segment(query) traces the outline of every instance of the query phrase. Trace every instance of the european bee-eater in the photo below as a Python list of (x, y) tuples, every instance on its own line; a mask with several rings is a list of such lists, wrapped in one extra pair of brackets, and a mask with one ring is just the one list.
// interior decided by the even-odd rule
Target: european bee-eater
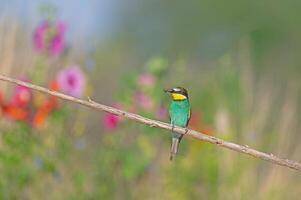
[[(172, 126), (188, 127), (187, 126), (190, 118), (190, 106), (188, 94), (187, 90), (181, 87), (175, 87), (173, 88), (164, 90), (165, 92), (170, 93), (172, 100), (172, 101), (169, 108), (170, 122)], [(170, 161), (174, 158), (177, 153), (179, 144), (183, 136), (184, 135), (174, 132), (172, 132), (172, 142), (170, 156)]]

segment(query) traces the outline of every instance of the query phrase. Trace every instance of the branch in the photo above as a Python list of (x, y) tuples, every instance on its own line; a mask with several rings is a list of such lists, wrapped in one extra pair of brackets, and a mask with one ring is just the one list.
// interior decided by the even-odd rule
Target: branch
[[(86, 106), (96, 110), (104, 111), (110, 113), (130, 119), (140, 123), (159, 128), (170, 130), (173, 128), (170, 124), (146, 118), (136, 114), (128, 112), (108, 106), (94, 102), (89, 98), (86, 100), (80, 99), (47, 89), (43, 87), (32, 84), (15, 79), (0, 75), (0, 80), (1, 80), (19, 85), (50, 95), (72, 102)], [(204, 134), (190, 129), (178, 127), (174, 127), (172, 131), (189, 136), (195, 139), (207, 142), (241, 153), (245, 154), (279, 165), (283, 166), (300, 171), (301, 171), (301, 164), (295, 161), (279, 158), (272, 154), (265, 153), (251, 148), (246, 145), (241, 145), (225, 141), (216, 137), (210, 136)]]

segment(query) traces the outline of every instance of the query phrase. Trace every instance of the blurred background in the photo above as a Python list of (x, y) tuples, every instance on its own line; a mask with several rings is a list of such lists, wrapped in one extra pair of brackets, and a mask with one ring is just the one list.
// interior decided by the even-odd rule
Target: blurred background
[[(59, 91), (85, 100), (89, 96), (95, 101), (167, 122), (169, 98), (163, 91), (163, 87), (182, 86), (188, 89), (192, 106), (192, 117), (189, 127), (201, 132), (287, 158), (300, 161), (301, 101), (301, 50), (300, 1), (241, 1), (237, 0), (223, 1), (212, 0), (166, 1), (159, 0), (63, 1), (58, 0), (48, 1), (8, 1), (0, 0), (0, 73)], [(186, 138), (181, 142), (179, 154), (174, 162), (169, 161), (170, 136), (168, 131), (149, 127), (105, 113), (98, 112), (32, 91), (26, 88), (1, 82), (0, 87), (1, 118), (0, 125), (0, 199), (227, 199), (301, 199), (301, 176), (297, 172), (205, 143)]]

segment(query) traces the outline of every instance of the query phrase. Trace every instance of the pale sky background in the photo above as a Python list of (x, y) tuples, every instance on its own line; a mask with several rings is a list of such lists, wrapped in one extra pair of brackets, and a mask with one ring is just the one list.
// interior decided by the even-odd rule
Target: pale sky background
[(114, 0), (74, 0), (70, 1), (64, 0), (29, 0), (25, 1), (21, 0), (0, 0), (0, 16), (7, 16), (16, 17), (19, 22), (25, 23), (31, 27), (36, 26), (42, 18), (39, 10), (40, 6), (44, 3), (49, 3), (56, 6), (58, 9), (58, 18), (64, 21), (68, 24), (68, 31), (71, 37), (75, 35), (84, 34), (81, 36), (89, 38), (92, 35), (99, 37), (99, 39), (104, 39), (108, 37), (112, 33), (114, 21), (118, 12), (117, 6), (120, 5)]

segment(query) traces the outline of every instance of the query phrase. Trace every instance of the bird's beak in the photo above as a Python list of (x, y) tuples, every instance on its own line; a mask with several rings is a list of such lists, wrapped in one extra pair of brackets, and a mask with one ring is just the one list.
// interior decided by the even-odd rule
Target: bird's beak
[(169, 93), (173, 92), (173, 90), (171, 89), (164, 89), (164, 92)]

